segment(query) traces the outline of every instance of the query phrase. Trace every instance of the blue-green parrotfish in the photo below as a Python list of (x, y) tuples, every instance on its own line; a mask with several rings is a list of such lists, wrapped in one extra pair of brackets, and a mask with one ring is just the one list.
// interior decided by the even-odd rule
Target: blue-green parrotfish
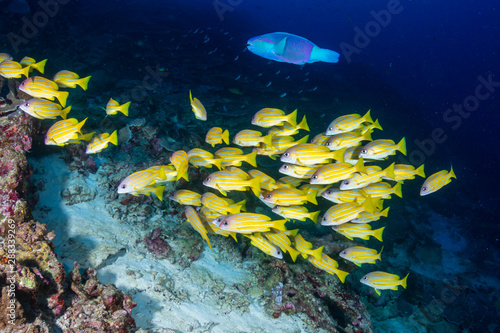
[(310, 41), (302, 37), (288, 33), (280, 32), (275, 32), (250, 38), (247, 43), (248, 50), (255, 54), (267, 59), (282, 62), (290, 63), (300, 65), (321, 61), (329, 63), (337, 63), (339, 59), (340, 54), (332, 50), (320, 48)]

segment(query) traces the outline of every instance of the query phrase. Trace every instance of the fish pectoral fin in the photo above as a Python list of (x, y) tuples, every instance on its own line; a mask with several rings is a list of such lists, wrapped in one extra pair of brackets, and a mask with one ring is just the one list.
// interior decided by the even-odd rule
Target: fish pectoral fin
[(380, 290), (376, 289), (375, 288), (375, 292), (376, 292), (378, 296), (381, 296), (381, 294)]
[(398, 290), (398, 288), (396, 285), (395, 287), (391, 288), (391, 290)]
[(286, 41), (287, 41), (287, 37), (286, 37), (282, 39), (273, 47), (273, 53), (280, 56), (284, 56), (283, 55), (285, 51)]

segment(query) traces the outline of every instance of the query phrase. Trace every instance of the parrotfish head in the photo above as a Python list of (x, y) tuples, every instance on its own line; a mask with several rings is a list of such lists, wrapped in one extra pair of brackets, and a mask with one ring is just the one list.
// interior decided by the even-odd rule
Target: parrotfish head
[(276, 42), (273, 38), (271, 38), (270, 34), (266, 34), (266, 35), (257, 36), (249, 39), (247, 42), (247, 47), (249, 51), (257, 55), (261, 56), (265, 56), (274, 46)]

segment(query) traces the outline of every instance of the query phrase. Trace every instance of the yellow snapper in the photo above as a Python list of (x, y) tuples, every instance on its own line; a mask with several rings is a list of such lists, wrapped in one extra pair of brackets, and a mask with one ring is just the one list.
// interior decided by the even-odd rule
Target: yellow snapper
[[(219, 227), (219, 226), (212, 223), (207, 223), (204, 225), (206, 228), (208, 233), (219, 235), (226, 237), (231, 236), (237, 243), (237, 237), (235, 232), (228, 231)], [(200, 217), (203, 217), (203, 215), (201, 211), (200, 213)]]
[(158, 173), (155, 179), (155, 183), (161, 183), (169, 181), (175, 181), (177, 177), (177, 171), (173, 165), (169, 164), (170, 165), (159, 165), (150, 167), (149, 169), (153, 170), (158, 172)]
[(369, 131), (371, 132), (372, 131), (375, 129), (383, 130), (383, 129), (380, 125), (377, 118), (372, 124), (370, 124), (363, 126), (357, 130), (362, 134), (364, 134)]
[(87, 90), (88, 86), (88, 82), (92, 76), (89, 76), (84, 78), (80, 78), (78, 74), (67, 70), (62, 70), (54, 74), (53, 81), (57, 83), (60, 88), (75, 88), (78, 84), (83, 90)]
[(316, 192), (305, 193), (297, 189), (293, 188), (279, 188), (270, 192), (264, 197), (264, 201), (277, 205), (285, 206), (300, 205), (305, 203), (310, 202), (317, 205)]
[(373, 123), (373, 121), (370, 115), (370, 110), (368, 110), (366, 114), (362, 117), (358, 114), (352, 114), (341, 116), (332, 121), (328, 127), (325, 135), (333, 135), (341, 133), (348, 132), (355, 130), (360, 127), (361, 127), (364, 122)]
[(394, 180), (399, 182), (405, 180), (410, 179), (414, 179), (416, 175), (421, 176), (419, 177), (425, 178), (424, 164), (423, 164), (416, 169), (412, 166), (410, 165), (400, 164), (396, 164), (394, 167), (394, 173), (395, 177)]
[(356, 203), (361, 204), (366, 200), (366, 195), (360, 190), (354, 189), (356, 190), (341, 190), (338, 188), (329, 188), (321, 193), (322, 197), (326, 199), (335, 203), (358, 202)]
[(12, 60), (13, 58), (12, 56), (6, 53), (0, 53), (0, 63), (6, 60)]
[(312, 144), (321, 145), (325, 145), (325, 144), (331, 137), (330, 135), (326, 135), (325, 132), (317, 134), (314, 138), (313, 138), (311, 142)]
[(457, 179), (451, 166), (449, 173), (446, 169), (433, 174), (427, 178), (421, 188), (420, 193), (421, 197), (437, 191), (447, 184), (451, 182), (451, 178)]
[(58, 146), (63, 146), (69, 144), (77, 144), (82, 142), (80, 141), (90, 141), (92, 137), (95, 132), (93, 132), (86, 134), (82, 134), (78, 132), (76, 132), (76, 136), (73, 138), (64, 143), (58, 144)]
[(379, 296), (381, 295), (380, 290), (385, 290), (389, 289), (393, 290), (397, 290), (399, 285), (406, 289), (407, 285), (407, 280), (409, 273), (402, 279), (397, 275), (381, 271), (375, 271), (365, 275), (361, 278), (360, 282), (370, 287), (374, 288), (376, 292)]
[(304, 180), (302, 179), (290, 176), (285, 176), (278, 179), (277, 184), (279, 187), (280, 188), (297, 188)]
[(272, 126), (267, 133), (268, 135), (272, 135), (274, 137), (290, 136), (298, 133), (300, 129), (304, 130), (309, 131), (309, 127), (307, 123), (306, 116), (304, 116), (302, 120), (298, 125), (294, 125), (287, 123), (281, 126)]
[(286, 220), (276, 220), (272, 221), (268, 216), (260, 214), (250, 213), (241, 213), (229, 215), (221, 216), (214, 220), (213, 223), (218, 224), (220, 228), (231, 231), (239, 233), (250, 234), (254, 232), (261, 232), (268, 231), (272, 228), (284, 231), (286, 230), (285, 226)]
[(341, 271), (343, 270), (338, 269), (338, 265), (337, 261), (336, 261), (327, 255), (323, 253), (321, 253), (321, 260), (317, 260), (316, 258), (311, 256), (307, 258), (314, 266), (320, 269), (325, 271), (330, 274), (335, 275), (339, 278), (342, 283), (345, 283), (345, 280), (349, 272)]
[(274, 179), (263, 172), (259, 170), (255, 169), (253, 169), (248, 171), (248, 175), (249, 174), (251, 178), (255, 178), (259, 177), (261, 180), (261, 189), (267, 191), (271, 191), (275, 189), (280, 188), (279, 187)]
[(356, 218), (353, 219), (349, 222), (356, 223), (368, 223), (379, 220), (382, 217), (387, 217), (388, 213), (390, 207), (387, 207), (387, 208), (381, 211), (378, 210), (374, 212), (368, 212), (364, 211), (360, 213), (359, 214)]
[(153, 193), (157, 196), (160, 201), (162, 201), (163, 195), (164, 189), (165, 191), (165, 186), (163, 185), (161, 186), (147, 185), (137, 190), (134, 190), (126, 193), (136, 196), (140, 196), (138, 195), (141, 194), (149, 196)]
[(272, 210), (275, 213), (287, 219), (287, 221), (291, 219), (291, 220), (295, 220), (304, 221), (308, 218), (312, 220), (316, 224), (320, 211), (313, 212), (309, 212), (306, 207), (302, 206), (274, 206)]
[(327, 163), (334, 159), (334, 160), (343, 161), (343, 157), (344, 151), (342, 150), (334, 151), (330, 151), (327, 146), (305, 143), (296, 145), (286, 150), (280, 158), (282, 162), (294, 164), (305, 165), (312, 165), (316, 164)]
[(300, 234), (296, 234), (295, 238), (294, 236), (295, 249), (299, 251), (301, 254), (303, 258), (308, 258), (308, 256), (313, 256), (317, 261), (321, 261), (322, 259), (322, 253), (324, 246), (322, 246), (318, 248), (313, 250), (313, 246), (312, 243), (306, 241)]
[(326, 212), (323, 217), (321, 224), (325, 226), (329, 226), (340, 225), (349, 221), (357, 217), (362, 211), (372, 212), (376, 212), (376, 206), (380, 199), (376, 199), (374, 202), (370, 197), (367, 197), (365, 201), (361, 205), (356, 202), (349, 202), (337, 204), (330, 207)]
[(28, 77), (29, 75), (29, 67), (25, 67), (23, 68), (19, 63), (12, 60), (4, 60), (4, 61), (0, 63), (0, 75), (5, 78), (9, 79), (14, 78), (19, 78), (23, 76)]
[(34, 97), (39, 98), (44, 98), (48, 99), (52, 101), (57, 98), (62, 106), (62, 107), (66, 107), (66, 101), (69, 93), (65, 91), (58, 91), (58, 87), (57, 83), (40, 76), (36, 76), (25, 79), (19, 86), (19, 90), (20, 90)]
[(181, 180), (179, 179), (183, 178), (187, 181), (189, 181), (188, 174), (188, 167), (189, 167), (188, 163), (189, 159), (187, 154), (184, 150), (180, 150), (175, 152), (170, 156), (170, 161), (174, 166), (177, 171), (177, 175), (176, 180)]
[(254, 148), (254, 151), (257, 151), (257, 154), (271, 157), (273, 160), (277, 157), (274, 155), (279, 155), (284, 153), (287, 149), (294, 146), (298, 144), (306, 143), (309, 137), (307, 134), (306, 136), (296, 141), (292, 136), (274, 137), (272, 139), (271, 146), (263, 146)]
[(380, 181), (384, 176), (390, 179), (394, 179), (394, 161), (390, 166), (383, 170), (371, 172), (371, 168), (365, 168), (367, 174), (356, 173), (351, 177), (341, 182), (340, 189), (343, 190), (356, 189), (360, 189), (370, 184), (375, 183)]
[(242, 162), (246, 162), (252, 166), (257, 168), (256, 158), (257, 152), (255, 151), (245, 155), (242, 154), (242, 151), (237, 148), (233, 147), (224, 147), (215, 152), (215, 156), (222, 159), (221, 166), (223, 169), (232, 166), (241, 166)]
[(195, 209), (191, 206), (186, 206), (185, 209), (185, 213), (187, 220), (191, 225), (193, 229), (197, 231), (207, 243), (211, 250), (213, 251), (210, 241), (207, 235), (207, 231), (204, 225)]
[(327, 141), (324, 145), (331, 150), (339, 150), (339, 149), (361, 145), (361, 141), (370, 141), (372, 140), (371, 136), (371, 132), (366, 132), (365, 134), (361, 134), (357, 132), (344, 132), (346, 133), (341, 133), (334, 135), (330, 138)]
[(317, 171), (320, 166), (304, 166), (287, 163), (285, 163), (280, 167), (279, 172), (296, 178), (306, 179), (310, 179), (313, 174)]
[(381, 139), (375, 140), (363, 146), (359, 154), (359, 157), (363, 157), (365, 159), (373, 159), (378, 160), (383, 159), (388, 156), (396, 154), (396, 151), (400, 151), (404, 155), (406, 155), (406, 142), (404, 136), (398, 144), (396, 144), (391, 140)]
[(402, 197), (401, 183), (398, 183), (393, 187), (389, 184), (385, 182), (376, 182), (378, 183), (373, 183), (366, 186), (362, 188), (365, 193), (373, 198), (380, 197), (386, 199), (390, 199), (392, 193), (401, 198)]
[(262, 136), (262, 132), (251, 130), (246, 129), (238, 132), (233, 139), (233, 143), (240, 146), (245, 147), (253, 147), (257, 146), (262, 143), (266, 145), (271, 145), (272, 141), (272, 135)]
[(223, 142), (227, 145), (229, 144), (229, 134), (228, 130), (224, 130), (224, 131), (219, 127), (213, 127), (208, 131), (206, 135), (205, 142), (209, 144), (213, 147), (217, 144), (219, 144)]
[(198, 193), (190, 190), (185, 189), (181, 189), (174, 192), (169, 196), (169, 200), (170, 199), (177, 202), (182, 205), (191, 206), (201, 206), (201, 194)]
[(24, 67), (29, 67), (29, 72), (31, 73), (33, 69), (39, 70), (38, 71), (42, 74), (44, 74), (45, 64), (46, 66), (47, 59), (45, 59), (37, 63), (35, 59), (28, 57), (25, 56), (20, 62), (20, 64)]
[(344, 180), (350, 177), (355, 173), (362, 173), (366, 174), (366, 172), (363, 159), (359, 159), (357, 163), (353, 166), (347, 163), (334, 163), (328, 164), (317, 169), (314, 173), (310, 178), (310, 184), (332, 184), (339, 181)]
[(309, 193), (313, 191), (315, 192), (317, 197), (321, 196), (321, 193), (327, 189), (329, 187), (317, 184), (304, 184), (300, 186), (297, 188), (305, 193)]
[(58, 104), (47, 100), (46, 99), (32, 98), (20, 105), (20, 109), (34, 117), (40, 119), (54, 119), (59, 116), (66, 120), (68, 114), (71, 109), (71, 105), (64, 109)]
[(265, 253), (276, 258), (281, 259), (283, 258), (283, 255), (280, 249), (265, 238), (263, 237), (261, 233), (258, 232), (251, 234), (248, 235), (246, 234), (243, 235), (248, 238), (251, 239), (251, 244), (259, 249)]
[(107, 133), (103, 133), (98, 135), (92, 139), (90, 143), (87, 145), (86, 152), (88, 154), (93, 154), (99, 152), (107, 147), (109, 143), (111, 143), (116, 146), (118, 145), (117, 138), (117, 132), (116, 130), (111, 134)]
[(352, 165), (356, 164), (359, 159), (359, 154), (361, 151), (362, 147), (360, 146), (354, 146), (352, 147), (347, 147), (344, 154), (344, 162), (347, 163), (352, 164)]
[(81, 134), (81, 127), (86, 123), (87, 118), (80, 122), (74, 118), (69, 118), (71, 119), (62, 120), (55, 123), (50, 127), (46, 134), (45, 143), (47, 145), (58, 145), (66, 143), (70, 140), (74, 140), (78, 139), (78, 133)]
[(213, 154), (209, 152), (199, 148), (193, 148), (187, 152), (188, 158), (189, 163), (197, 167), (201, 166), (209, 168), (212, 168), (212, 165), (215, 165), (220, 171), (221, 167), (222, 159), (215, 159)]
[(239, 191), (246, 191), (249, 187), (257, 197), (259, 196), (260, 190), (260, 179), (259, 177), (248, 180), (244, 179), (240, 174), (225, 170), (215, 172), (209, 175), (203, 182), (204, 185), (218, 190), (224, 195), (226, 196), (228, 191), (234, 190)]
[(133, 173), (128, 176), (119, 184), (117, 192), (120, 194), (135, 192), (140, 190), (146, 187), (146, 186), (155, 184), (155, 181), (159, 173), (163, 172), (163, 168), (148, 169), (141, 170)]
[(284, 111), (274, 108), (263, 108), (256, 113), (253, 117), (251, 123), (258, 126), (262, 127), (267, 128), (274, 126), (278, 126), (282, 125), (286, 122), (294, 126), (296, 125), (296, 120), (297, 110), (288, 115), (285, 115)]
[(368, 240), (371, 235), (378, 240), (382, 242), (382, 235), (385, 227), (380, 228), (373, 231), (370, 224), (360, 224), (352, 223), (348, 222), (343, 224), (331, 227), (332, 229), (348, 238), (348, 239), (353, 240), (353, 238), (358, 238)]
[(192, 94), (190, 89), (189, 93), (190, 97), (190, 101), (193, 113), (195, 114), (196, 119), (203, 120), (201, 121), (206, 121), (207, 119), (207, 113), (205, 108), (198, 98), (194, 98), (193, 100)]
[(269, 241), (280, 248), (283, 252), (288, 253), (295, 263), (297, 257), (300, 253), (299, 251), (295, 250), (292, 246), (291, 240), (289, 238), (287, 233), (289, 233), (294, 236), (295, 236), (298, 231), (298, 229), (291, 231), (283, 231), (275, 229), (272, 229), (262, 234), (269, 240)]
[(119, 112), (123, 113), (126, 116), (128, 116), (129, 112), (130, 101), (121, 105), (115, 100), (111, 98), (110, 99), (106, 106), (105, 111), (107, 115), (114, 115), (118, 113)]
[(365, 263), (375, 264), (377, 260), (381, 260), (381, 255), (383, 247), (379, 253), (373, 249), (360, 246), (355, 246), (343, 250), (339, 255), (341, 257), (359, 266)]
[(200, 200), (202, 205), (213, 211), (218, 213), (218, 217), (221, 214), (235, 214), (240, 213), (241, 209), (246, 201), (235, 204), (231, 204), (222, 198), (218, 197), (215, 193), (207, 192), (201, 196)]

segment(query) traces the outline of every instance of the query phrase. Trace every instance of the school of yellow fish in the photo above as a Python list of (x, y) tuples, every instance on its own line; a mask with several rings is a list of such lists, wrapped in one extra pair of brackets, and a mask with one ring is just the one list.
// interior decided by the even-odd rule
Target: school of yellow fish
[[(269, 130), (264, 134), (257, 130), (245, 129), (235, 134), (232, 142), (239, 147), (253, 147), (252, 152), (245, 154), (241, 148), (229, 146), (229, 131), (215, 126), (207, 132), (205, 142), (213, 147), (222, 144), (227, 145), (212, 153), (200, 148), (173, 152), (168, 165), (156, 165), (129, 175), (118, 186), (118, 193), (137, 195), (155, 195), (162, 201), (166, 182), (184, 179), (189, 182), (188, 166), (211, 168), (215, 166), (219, 171), (212, 172), (202, 184), (219, 192), (223, 196), (207, 191), (201, 194), (187, 189), (176, 190), (169, 198), (185, 206), (185, 217), (212, 249), (208, 234), (231, 236), (237, 242), (237, 233), (250, 239), (251, 244), (271, 256), (282, 259), (284, 253), (288, 253), (294, 263), (299, 255), (316, 267), (337, 276), (343, 284), (349, 273), (339, 269), (338, 262), (323, 252), (323, 246), (314, 249), (312, 244), (303, 238), (298, 229), (289, 230), (285, 225), (288, 221), (309, 219), (324, 226), (331, 226), (334, 231), (352, 240), (356, 238), (367, 240), (372, 237), (382, 242), (384, 227), (373, 229), (370, 223), (388, 215), (389, 207), (384, 208), (384, 201), (395, 195), (402, 198), (402, 183), (417, 176), (425, 177), (423, 164), (416, 169), (410, 165), (392, 163), (384, 169), (377, 165), (367, 164), (386, 159), (398, 151), (406, 156), (406, 143), (404, 138), (397, 143), (387, 139), (371, 139), (375, 130), (383, 131), (377, 119), (373, 121), (369, 110), (365, 115), (349, 114), (334, 119), (323, 133), (318, 134), (308, 143), (309, 135), (296, 140), (293, 135), (309, 130), (305, 115), (297, 125), (297, 109), (289, 114), (277, 108), (265, 108), (258, 111), (251, 120), (251, 124)], [(7, 53), (0, 53), (0, 75), (7, 79), (27, 78), (18, 86), (20, 90), (33, 97), (20, 106), (23, 111), (38, 119), (63, 118), (50, 126), (45, 139), (45, 144), (62, 146), (87, 141), (86, 154), (99, 153), (111, 143), (118, 146), (116, 131), (97, 135), (81, 132), (86, 120), (67, 118), (72, 106), (65, 107), (69, 93), (58, 89), (80, 87), (86, 91), (90, 77), (80, 78), (78, 74), (65, 70), (59, 72), (50, 80), (40, 76), (28, 77), (34, 69), (43, 74), (46, 60), (38, 62), (26, 56), (18, 64)], [(408, 275), (402, 279), (396, 275), (380, 271), (374, 271), (364, 276), (360, 282), (375, 289), (378, 295), (384, 289), (397, 290), (399, 284), (405, 288)], [(282, 219), (274, 220), (269, 216), (246, 211), (246, 200), (235, 202), (226, 196), (232, 191), (250, 191)], [(381, 259), (381, 251), (361, 246), (354, 246), (341, 251), (339, 256), (357, 265), (372, 264)], [(437, 191), (456, 177), (452, 168), (449, 172), (443, 169), (427, 178), (421, 188), (420, 195), (426, 195)], [(284, 163), (279, 170), (284, 176), (276, 180), (257, 168), (256, 155), (278, 158)], [(191, 106), (196, 119), (207, 121), (207, 111), (199, 99), (193, 97), (189, 90)], [(130, 102), (121, 105), (111, 98), (105, 109), (107, 115), (122, 113), (127, 117)], [(318, 196), (332, 203), (331, 207), (319, 218), (321, 211), (309, 211), (305, 204), (317, 205)], [(254, 168), (249, 170), (246, 164)]]

